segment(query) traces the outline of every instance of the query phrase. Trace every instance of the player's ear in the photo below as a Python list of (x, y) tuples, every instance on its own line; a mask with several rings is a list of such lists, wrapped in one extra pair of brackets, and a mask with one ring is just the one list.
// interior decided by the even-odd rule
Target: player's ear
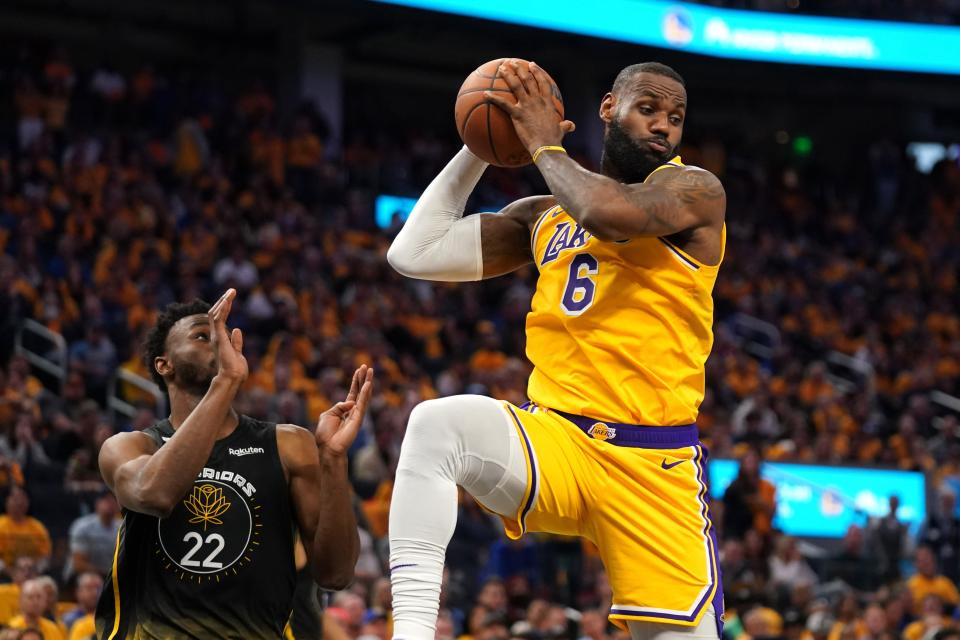
[(609, 123), (613, 121), (617, 100), (613, 94), (608, 92), (602, 99), (599, 111), (599, 115), (602, 121)]
[(169, 375), (173, 372), (173, 364), (165, 357), (161, 356), (154, 359), (154, 368), (161, 376), (165, 377)]

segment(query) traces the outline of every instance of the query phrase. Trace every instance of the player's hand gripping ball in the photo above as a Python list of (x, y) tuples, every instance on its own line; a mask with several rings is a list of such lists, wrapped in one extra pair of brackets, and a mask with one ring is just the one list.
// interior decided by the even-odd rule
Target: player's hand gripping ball
[[(458, 93), (455, 108), (455, 116), (458, 133), (470, 151), (483, 160), (493, 165), (503, 167), (519, 167), (532, 163), (530, 153), (518, 137), (510, 116), (485, 96), (484, 91), (502, 92), (506, 98), (512, 99), (512, 92), (501, 74), (501, 67), (510, 59), (522, 65), (530, 65), (526, 60), (502, 58), (487, 62), (472, 72), (463, 83)], [(564, 116), (563, 100), (555, 82), (547, 75), (550, 85), (550, 92), (558, 122), (562, 121)]]

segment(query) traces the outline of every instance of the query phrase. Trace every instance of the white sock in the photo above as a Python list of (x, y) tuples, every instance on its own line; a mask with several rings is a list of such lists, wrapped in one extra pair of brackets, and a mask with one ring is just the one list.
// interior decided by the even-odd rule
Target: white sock
[(411, 415), (401, 451), (391, 503), (389, 523), (391, 577), (393, 600), (394, 638), (405, 640), (434, 640), (445, 551), (456, 525), (458, 483), (490, 508), (510, 516), (515, 514), (526, 488), (526, 468), (515, 427), (508, 419), (500, 403), (484, 396), (457, 396), (420, 404)]

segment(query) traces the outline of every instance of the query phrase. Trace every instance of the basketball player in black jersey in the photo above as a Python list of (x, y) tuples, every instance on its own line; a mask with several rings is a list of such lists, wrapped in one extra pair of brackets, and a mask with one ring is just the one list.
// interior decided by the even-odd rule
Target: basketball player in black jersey
[(230, 288), (212, 307), (202, 302), (170, 305), (161, 315), (146, 344), (153, 376), (169, 390), (171, 416), (142, 432), (116, 434), (103, 445), (99, 460), (101, 473), (125, 510), (111, 572), (96, 611), (97, 639), (280, 638), (291, 611), (295, 582), (294, 551), (295, 531), (299, 530), (318, 586), (341, 590), (352, 580), (359, 544), (347, 476), (346, 451), (355, 438), (372, 391), (373, 371), (364, 365), (355, 372), (348, 397), (321, 415), (315, 433), (294, 425), (274, 425), (236, 414), (231, 405), (248, 374), (241, 331), (228, 332), (226, 322), (237, 292)]

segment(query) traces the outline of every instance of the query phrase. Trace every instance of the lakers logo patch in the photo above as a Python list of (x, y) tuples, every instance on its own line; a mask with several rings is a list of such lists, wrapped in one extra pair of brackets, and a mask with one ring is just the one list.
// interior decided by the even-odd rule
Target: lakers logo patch
[(598, 421), (589, 428), (588, 433), (592, 438), (602, 441), (610, 440), (616, 437), (616, 429)]

